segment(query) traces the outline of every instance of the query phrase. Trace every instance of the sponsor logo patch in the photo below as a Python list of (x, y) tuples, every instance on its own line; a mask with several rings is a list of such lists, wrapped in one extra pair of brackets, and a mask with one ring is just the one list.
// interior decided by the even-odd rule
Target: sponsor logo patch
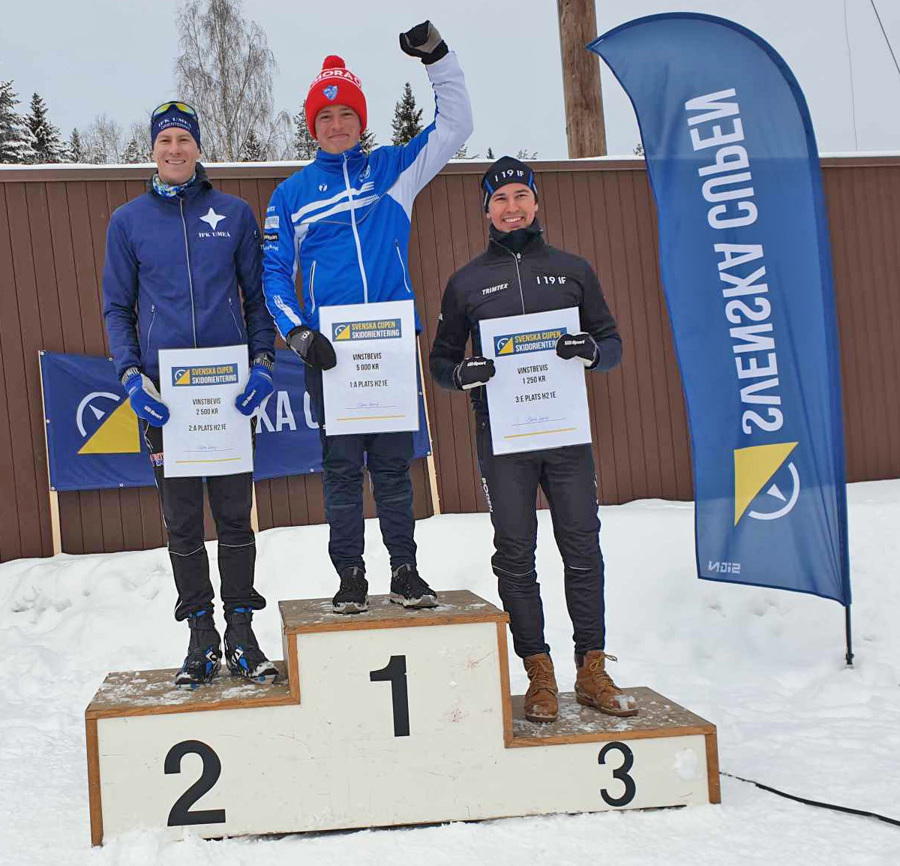
[(330, 85), (324, 88), (323, 92), (326, 98), (330, 101), (334, 101), (338, 93), (338, 89), (337, 85)]
[(278, 232), (265, 232), (263, 236), (265, 242), (278, 242), (279, 238)]
[(402, 334), (401, 319), (388, 319), (386, 320), (370, 320), (342, 323), (335, 323), (332, 328), (332, 340), (337, 341), (349, 341), (394, 338), (400, 338)]
[(236, 364), (223, 364), (225, 365), (180, 367), (172, 370), (172, 386), (187, 386), (232, 384), (238, 382), (238, 372)]
[(267, 216), (264, 226), (264, 230), (277, 229), (280, 227), (280, 218), (277, 214), (272, 216)]
[(555, 349), (559, 337), (567, 333), (567, 328), (546, 329), (538, 332), (526, 332), (494, 337), (494, 350), (496, 356), (506, 356)]
[(495, 293), (508, 288), (510, 283), (506, 283), (500, 284), (482, 289), (482, 295), (485, 296)]

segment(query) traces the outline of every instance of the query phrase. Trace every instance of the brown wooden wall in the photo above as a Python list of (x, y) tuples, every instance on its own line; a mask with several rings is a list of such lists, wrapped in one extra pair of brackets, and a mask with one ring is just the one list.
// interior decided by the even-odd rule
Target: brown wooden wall
[[(39, 349), (99, 355), (108, 353), (101, 312), (101, 282), (107, 221), (113, 209), (144, 191), (147, 168), (0, 169), (0, 560), (51, 554), (52, 547), (38, 361)], [(624, 358), (619, 371), (588, 377), (601, 501), (612, 504), (648, 497), (689, 500), (693, 494), (684, 404), (658, 272), (655, 211), (642, 161), (536, 162), (542, 219), (550, 242), (585, 256), (595, 265), (623, 336)], [(825, 159), (823, 163), (831, 226), (842, 356), (849, 481), (897, 477), (900, 469), (900, 284), (900, 157)], [(434, 336), (442, 289), (451, 273), (484, 248), (488, 231), (477, 188), (483, 162), (450, 165), (416, 200), (410, 250), (410, 270), (425, 331), (424, 352)], [(59, 495), (63, 550), (73, 553), (156, 547), (165, 542), (154, 489), (71, 492)], [(446, 513), (484, 510), (474, 456), (473, 423), (465, 395), (438, 390), (426, 376), (441, 507)], [(324, 513), (321, 479), (318, 475), (269, 480), (256, 485), (260, 528), (322, 522)], [(223, 190), (247, 199), (261, 218), (273, 188), (293, 167), (211, 168), (212, 181)], [(414, 466), (417, 518), (433, 513), (425, 460)], [(372, 500), (367, 490), (367, 514), (372, 515)]]

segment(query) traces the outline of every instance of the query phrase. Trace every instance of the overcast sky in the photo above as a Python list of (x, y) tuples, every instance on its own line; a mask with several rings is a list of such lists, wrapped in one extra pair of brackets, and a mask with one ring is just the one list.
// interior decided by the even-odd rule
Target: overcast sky
[[(556, 4), (553, 0), (454, 0), (450, 2), (394, 0), (390, 2), (274, 0), (244, 0), (245, 16), (264, 28), (280, 69), (275, 82), (276, 108), (296, 113), (326, 53), (338, 53), (362, 80), (367, 97), (370, 125), (380, 143), (389, 143), (392, 110), (407, 79), (430, 121), (433, 104), (424, 68), (399, 50), (396, 34), (429, 16), (458, 55), (465, 70), (475, 112), (475, 131), (469, 145), (470, 155), (492, 147), (495, 154), (526, 148), (547, 160), (567, 157)], [(51, 118), (68, 138), (73, 126), (84, 128), (104, 110), (126, 127), (175, 94), (173, 68), (178, 51), (177, 0), (90, 0), (80, 3), (46, 0), (32, 6), (30, 2), (4, 4), (0, 49), (0, 80), (13, 79), (24, 109), (34, 91), (47, 100)], [(598, 32), (653, 12), (685, 10), (706, 12), (735, 20), (766, 38), (792, 67), (809, 101), (821, 152), (900, 150), (900, 80), (869, 0), (708, 0), (704, 2), (670, 2), (666, 0), (600, 0), (597, 5)], [(640, 138), (628, 99), (601, 61), (609, 153), (630, 154)], [(875, 0), (895, 53), (900, 57), (900, 4), (895, 0)]]

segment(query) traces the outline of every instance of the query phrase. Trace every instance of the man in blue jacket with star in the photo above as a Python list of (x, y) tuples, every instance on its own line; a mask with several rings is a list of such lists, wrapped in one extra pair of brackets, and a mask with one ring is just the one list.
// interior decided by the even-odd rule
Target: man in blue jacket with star
[[(273, 390), (274, 330), (262, 296), (260, 233), (250, 206), (241, 199), (214, 190), (199, 160), (201, 141), (197, 112), (185, 102), (166, 102), (151, 114), (152, 155), (157, 167), (148, 192), (115, 210), (109, 222), (103, 283), (104, 312), (111, 354), (135, 413), (142, 420), (164, 514), (170, 555), (178, 596), (174, 617), (190, 625), (189, 653), (175, 679), (176, 685), (193, 687), (212, 679), (218, 672), (221, 657), (220, 638), (213, 621), (213, 597), (203, 526), (203, 479), (199, 477), (165, 477), (161, 427), (169, 420), (169, 411), (158, 394), (160, 348), (197, 348), (247, 344), (250, 364), (249, 378), (235, 405), (249, 418)], [(252, 473), (208, 477), (207, 491), (218, 534), (218, 565), (226, 625), (224, 637), (226, 661), (232, 673), (260, 682), (274, 681), (278, 671), (261, 651), (251, 628), (252, 612), (265, 607), (265, 599), (254, 589), (255, 541), (251, 527)]]
[[(434, 26), (427, 21), (400, 35), (400, 48), (407, 54), (422, 60), (435, 91), (435, 120), (405, 146), (381, 147), (367, 156), (359, 144), (368, 119), (362, 84), (338, 56), (328, 56), (309, 90), (305, 104), (308, 128), (321, 147), (314, 162), (275, 188), (264, 225), (264, 287), (268, 308), (287, 344), (306, 363), (306, 382), (314, 418), (323, 427), (322, 371), (336, 366), (335, 352), (328, 338), (319, 331), (319, 307), (412, 299), (408, 262), (410, 219), (415, 197), (466, 141), (473, 129), (470, 103), (460, 65)], [(391, 562), (391, 600), (410, 608), (435, 607), (438, 597), (417, 572), (410, 462), (413, 452), (413, 433), (331, 435), (322, 428), (326, 518), (330, 526), (329, 554), (341, 581), (333, 602), (334, 612), (350, 614), (367, 610), (368, 583), (365, 578), (362, 482), (364, 464), (371, 475), (381, 531)], [(303, 275), (302, 308), (293, 283), (298, 270)]]

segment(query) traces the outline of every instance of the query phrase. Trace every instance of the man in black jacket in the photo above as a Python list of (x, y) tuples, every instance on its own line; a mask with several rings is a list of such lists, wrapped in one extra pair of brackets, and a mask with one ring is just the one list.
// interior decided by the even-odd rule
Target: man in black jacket
[[(492, 563), (504, 609), (509, 613), (514, 649), (523, 660), (530, 683), (525, 699), (525, 714), (530, 721), (552, 722), (558, 715), (558, 695), (553, 666), (543, 632), (543, 614), (535, 566), (537, 521), (535, 500), (539, 484), (548, 499), (555, 536), (564, 563), (566, 601), (574, 629), (577, 701), (612, 715), (629, 716), (638, 713), (634, 699), (622, 693), (605, 671), (604, 568), (599, 543), (595, 468), (590, 444), (494, 456), (484, 384), (494, 375), (494, 361), (482, 356), (478, 324), (481, 320), (578, 307), (583, 332), (559, 337), (556, 354), (593, 370), (609, 371), (621, 361), (621, 341), (596, 275), (587, 260), (545, 244), (536, 217), (538, 206), (533, 170), (515, 158), (503, 157), (491, 166), (483, 177), (484, 208), (491, 223), (488, 249), (453, 275), (444, 292), (439, 326), (430, 357), (431, 374), (444, 389), (469, 390), (477, 421), (477, 449), (483, 484), (495, 533)], [(471, 336), (474, 354), (465, 358), (466, 343)]]

